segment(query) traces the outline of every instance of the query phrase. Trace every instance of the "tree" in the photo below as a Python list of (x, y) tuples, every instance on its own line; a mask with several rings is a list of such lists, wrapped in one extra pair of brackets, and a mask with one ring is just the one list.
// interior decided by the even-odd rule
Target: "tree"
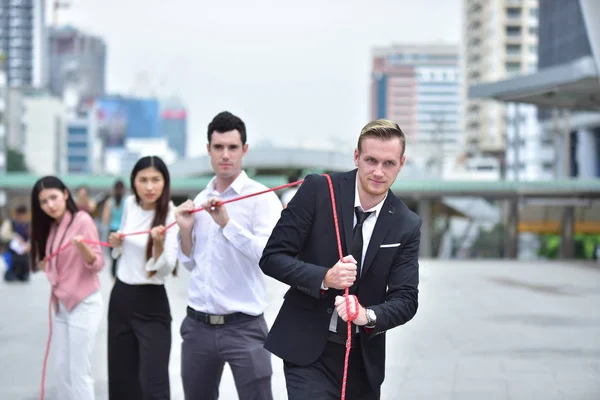
[(16, 150), (8, 148), (7, 151), (7, 158), (6, 163), (7, 161), (6, 169), (7, 167), (7, 172), (27, 172), (28, 170), (25, 160), (24, 155), (20, 152)]

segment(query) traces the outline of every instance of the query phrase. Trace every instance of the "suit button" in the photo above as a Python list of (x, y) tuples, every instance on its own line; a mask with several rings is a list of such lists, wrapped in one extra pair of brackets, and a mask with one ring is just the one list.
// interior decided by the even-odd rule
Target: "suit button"
[(327, 308), (327, 312), (328, 314), (332, 314), (333, 310), (333, 308)]

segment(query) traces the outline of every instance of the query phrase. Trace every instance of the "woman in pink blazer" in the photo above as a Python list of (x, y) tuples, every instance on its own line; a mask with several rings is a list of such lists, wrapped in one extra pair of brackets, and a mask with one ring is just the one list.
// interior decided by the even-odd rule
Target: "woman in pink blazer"
[[(34, 271), (41, 269), (45, 271), (51, 286), (51, 292), (55, 310), (53, 342), (56, 362), (56, 376), (57, 399), (72, 400), (94, 400), (94, 381), (91, 361), (97, 332), (103, 316), (104, 305), (100, 290), (100, 282), (97, 274), (106, 264), (99, 245), (86, 243), (83, 238), (98, 242), (99, 238), (96, 226), (88, 213), (79, 211), (68, 189), (61, 180), (53, 176), (46, 176), (37, 181), (33, 188), (31, 198), (32, 224), (31, 249), (31, 264)], [(56, 256), (47, 259), (47, 257), (66, 245), (68, 246)]]

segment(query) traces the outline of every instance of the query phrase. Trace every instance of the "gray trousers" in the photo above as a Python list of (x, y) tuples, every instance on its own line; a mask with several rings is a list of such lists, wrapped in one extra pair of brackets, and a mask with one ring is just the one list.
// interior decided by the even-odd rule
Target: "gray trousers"
[(271, 355), (263, 346), (268, 332), (268, 328), (263, 315), (256, 317), (250, 317), (222, 325), (211, 325), (186, 316), (182, 324), (180, 331), (183, 340), (181, 355), (181, 375), (186, 400), (216, 400), (219, 396), (219, 387), (225, 363), (229, 363), (234, 379), (238, 395), (240, 400), (272, 400), (271, 379), (272, 374)]

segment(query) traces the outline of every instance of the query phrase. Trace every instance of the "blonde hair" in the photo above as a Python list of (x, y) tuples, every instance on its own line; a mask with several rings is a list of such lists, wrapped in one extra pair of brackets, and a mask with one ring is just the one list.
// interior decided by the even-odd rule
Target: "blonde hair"
[(361, 144), (364, 139), (370, 137), (382, 140), (390, 140), (396, 137), (400, 139), (402, 146), (402, 155), (404, 155), (406, 143), (405, 134), (395, 122), (387, 119), (378, 119), (370, 122), (362, 128), (359, 138), (357, 147), (360, 154), (361, 150)]

